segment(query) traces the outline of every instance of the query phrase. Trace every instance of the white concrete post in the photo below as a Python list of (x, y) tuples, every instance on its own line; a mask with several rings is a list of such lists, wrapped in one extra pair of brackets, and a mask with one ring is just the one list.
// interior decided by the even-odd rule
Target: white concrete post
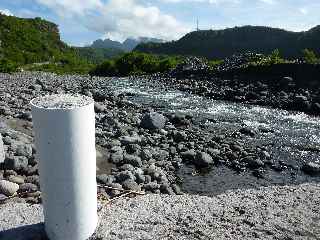
[(33, 124), (35, 135), (35, 141), (39, 162), (40, 186), (42, 193), (45, 221), (45, 230), (50, 240), (84, 240), (90, 237), (94, 233), (97, 223), (97, 199), (96, 176), (95, 128), (94, 100), (86, 96), (63, 94), (61, 95), (53, 95), (36, 98), (31, 101)]

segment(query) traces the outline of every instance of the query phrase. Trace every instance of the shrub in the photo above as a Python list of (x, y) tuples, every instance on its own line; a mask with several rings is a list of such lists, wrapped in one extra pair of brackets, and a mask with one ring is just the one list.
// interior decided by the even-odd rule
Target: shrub
[(145, 73), (149, 74), (159, 72), (164, 72), (175, 67), (182, 60), (178, 57), (170, 57), (158, 56), (144, 53), (136, 52), (131, 52), (126, 54), (116, 59), (112, 60), (108, 60), (94, 68), (90, 73), (90, 75), (103, 76), (126, 76), (136, 74), (145, 74)]
[(304, 49), (303, 52), (303, 56), (305, 57), (303, 57), (306, 63), (311, 64), (316, 64), (320, 63), (320, 59), (318, 59), (316, 55), (313, 51), (308, 49)]
[(0, 72), (6, 73), (10, 73), (16, 71), (18, 66), (12, 61), (6, 59), (2, 59), (1, 61), (0, 59)]

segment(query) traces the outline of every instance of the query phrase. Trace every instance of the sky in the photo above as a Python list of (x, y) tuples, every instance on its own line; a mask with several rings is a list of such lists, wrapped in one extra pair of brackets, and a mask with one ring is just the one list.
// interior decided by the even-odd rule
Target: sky
[(84, 46), (99, 38), (109, 38), (113, 40), (123, 41), (128, 37), (157, 37), (168, 41), (178, 39), (187, 33), (196, 29), (196, 23), (199, 18), (199, 29), (220, 29), (237, 26), (250, 25), (268, 26), (281, 28), (293, 31), (304, 31), (320, 24), (320, 0), (0, 0), (0, 12), (9, 15), (28, 18), (40, 17), (58, 24), (62, 40), (72, 46)]

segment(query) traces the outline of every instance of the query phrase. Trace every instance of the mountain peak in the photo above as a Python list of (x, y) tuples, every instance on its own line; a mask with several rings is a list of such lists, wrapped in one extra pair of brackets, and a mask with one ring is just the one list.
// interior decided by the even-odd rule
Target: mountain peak
[(143, 43), (154, 42), (159, 43), (163, 43), (164, 41), (160, 39), (155, 38), (141, 37), (136, 38), (130, 37), (129, 37), (122, 43), (118, 41), (114, 41), (110, 39), (103, 39), (105, 40), (100, 39), (96, 40), (92, 43), (91, 47), (96, 48), (115, 48), (120, 49), (124, 51), (132, 51), (138, 44)]

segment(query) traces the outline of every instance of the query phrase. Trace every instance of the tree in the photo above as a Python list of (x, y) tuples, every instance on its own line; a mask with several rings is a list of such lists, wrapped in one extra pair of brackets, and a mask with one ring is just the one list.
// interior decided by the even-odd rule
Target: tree
[(317, 57), (315, 53), (311, 50), (307, 49), (304, 49), (303, 52), (304, 59), (306, 63), (311, 64), (316, 64), (320, 62), (320, 61)]

